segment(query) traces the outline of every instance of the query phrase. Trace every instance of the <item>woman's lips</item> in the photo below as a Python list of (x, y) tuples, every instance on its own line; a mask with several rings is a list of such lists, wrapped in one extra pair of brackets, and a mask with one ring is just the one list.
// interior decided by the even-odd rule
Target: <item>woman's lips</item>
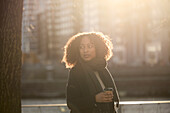
[(89, 58), (91, 56), (87, 54), (86, 55), (85, 53), (84, 58)]

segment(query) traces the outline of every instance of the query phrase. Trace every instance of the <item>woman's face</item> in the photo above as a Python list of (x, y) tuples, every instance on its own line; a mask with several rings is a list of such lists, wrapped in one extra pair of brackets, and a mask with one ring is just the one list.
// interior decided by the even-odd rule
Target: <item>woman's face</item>
[(96, 57), (96, 51), (95, 46), (90, 40), (88, 37), (83, 37), (80, 43), (79, 52), (80, 50), (80, 57), (85, 61), (90, 61), (92, 59)]

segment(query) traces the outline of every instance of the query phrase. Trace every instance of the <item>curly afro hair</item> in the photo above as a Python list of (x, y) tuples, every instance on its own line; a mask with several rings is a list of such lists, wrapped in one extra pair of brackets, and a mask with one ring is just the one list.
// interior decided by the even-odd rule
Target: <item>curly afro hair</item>
[(79, 50), (80, 43), (83, 37), (87, 37), (91, 40), (90, 41), (94, 43), (96, 50), (96, 57), (100, 57), (105, 59), (107, 61), (112, 57), (113, 53), (112, 51), (113, 47), (112, 43), (109, 39), (109, 37), (100, 32), (82, 32), (84, 33), (79, 33), (71, 37), (68, 41), (64, 47), (64, 55), (62, 61), (63, 62), (65, 63), (66, 67), (67, 68), (71, 68), (75, 66), (77, 61), (78, 61), (79, 57), (80, 57)]

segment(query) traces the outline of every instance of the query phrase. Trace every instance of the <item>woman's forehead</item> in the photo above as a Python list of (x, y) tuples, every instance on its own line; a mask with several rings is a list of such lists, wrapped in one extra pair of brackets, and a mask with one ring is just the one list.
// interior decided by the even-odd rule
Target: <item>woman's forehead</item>
[(80, 44), (82, 45), (89, 44), (93, 44), (92, 40), (90, 40), (90, 37), (86, 36), (84, 36), (81, 41)]

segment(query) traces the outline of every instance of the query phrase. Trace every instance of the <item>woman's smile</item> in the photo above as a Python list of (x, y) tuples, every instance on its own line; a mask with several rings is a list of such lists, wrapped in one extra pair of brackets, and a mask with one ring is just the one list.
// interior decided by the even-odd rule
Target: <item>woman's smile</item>
[(85, 59), (86, 58), (90, 57), (90, 55), (88, 54), (84, 54)]

